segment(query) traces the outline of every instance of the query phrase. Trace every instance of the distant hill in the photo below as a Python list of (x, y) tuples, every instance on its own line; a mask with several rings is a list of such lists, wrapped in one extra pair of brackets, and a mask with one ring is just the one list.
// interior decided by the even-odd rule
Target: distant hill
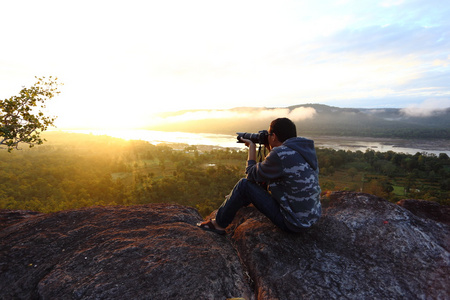
[(238, 131), (243, 132), (255, 132), (267, 128), (270, 121), (278, 117), (287, 116), (294, 120), (300, 135), (315, 135), (350, 136), (406, 138), (417, 138), (450, 139), (450, 108), (440, 110), (420, 115), (410, 115), (402, 109), (394, 108), (380, 108), (370, 109), (334, 107), (320, 104), (305, 104), (282, 108), (251, 108), (243, 107), (226, 110), (197, 110), (181, 111), (160, 115), (168, 121), (146, 128), (151, 130), (174, 131), (233, 134)]

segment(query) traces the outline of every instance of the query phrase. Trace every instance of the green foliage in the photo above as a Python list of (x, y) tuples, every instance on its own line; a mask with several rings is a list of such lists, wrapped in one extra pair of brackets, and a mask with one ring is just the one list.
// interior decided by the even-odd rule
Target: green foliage
[[(349, 151), (328, 149), (317, 149), (320, 169), (320, 178), (321, 186), (324, 192), (335, 190), (351, 190), (369, 193), (385, 198), (394, 202), (402, 198), (412, 198), (436, 201), (442, 204), (450, 204), (450, 190), (449, 186), (450, 170), (450, 162), (445, 154), (437, 156), (433, 154), (419, 153), (412, 155), (390, 151), (386, 152), (376, 152), (372, 150), (368, 150), (364, 153), (360, 151), (353, 152)], [(328, 170), (337, 170), (332, 172)]]
[(195, 207), (205, 214), (209, 213), (221, 203), (238, 179), (244, 175), (246, 153), (227, 149), (205, 151), (201, 153), (191, 147), (181, 150), (176, 150), (166, 145), (154, 145), (141, 141), (126, 141), (109, 137), (77, 134), (63, 134), (48, 132), (44, 135), (48, 141), (44, 146), (31, 150), (16, 151), (12, 153), (0, 152), (0, 209), (23, 209), (49, 212), (98, 205), (119, 205), (142, 204), (157, 202), (177, 203)]
[(46, 116), (42, 111), (45, 107), (45, 103), (59, 93), (57, 79), (50, 76), (47, 80), (45, 77), (37, 78), (37, 82), (30, 88), (24, 88), (20, 91), (18, 96), (13, 96), (8, 99), (0, 100), (0, 145), (6, 145), (8, 152), (18, 148), (19, 143), (26, 143), (30, 146), (43, 144), (43, 140), (40, 136), (41, 132), (47, 130), (48, 127), (53, 125), (55, 118)]
[(26, 151), (16, 151), (12, 153), (0, 152), (0, 208), (11, 209), (25, 209), (49, 212), (86, 206), (124, 204), (126, 190), (122, 183), (112, 180), (110, 174), (116, 170), (120, 161), (115, 161), (114, 156), (105, 153), (96, 147), (94, 142), (92, 149), (88, 150), (53, 146)]
[[(106, 136), (46, 132), (44, 135), (48, 142), (39, 148), (0, 153), (0, 209), (22, 209), (49, 212), (98, 205), (122, 205), (143, 204), (159, 202), (175, 203), (195, 207), (204, 217), (219, 206), (238, 180), (243, 177), (247, 155), (246, 151), (237, 151), (229, 149), (200, 149), (192, 146), (177, 148), (173, 146), (161, 145), (156, 146), (144, 141), (126, 141)], [(329, 149), (317, 149), (320, 169), (320, 183), (324, 194), (334, 190), (351, 190), (371, 193), (395, 202), (403, 198), (411, 198), (431, 200), (450, 205), (450, 161), (447, 157), (419, 153), (413, 155), (391, 152), (382, 153), (369, 150), (364, 153)]]

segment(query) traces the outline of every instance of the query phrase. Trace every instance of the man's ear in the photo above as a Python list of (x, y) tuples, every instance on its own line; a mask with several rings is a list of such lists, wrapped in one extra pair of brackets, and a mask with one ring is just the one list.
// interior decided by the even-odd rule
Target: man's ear
[(281, 142), (280, 141), (275, 133), (273, 133), (274, 144), (277, 146), (281, 145), (283, 143)]
[(279, 141), (277, 136), (276, 133), (272, 133), (273, 138), (275, 142)]

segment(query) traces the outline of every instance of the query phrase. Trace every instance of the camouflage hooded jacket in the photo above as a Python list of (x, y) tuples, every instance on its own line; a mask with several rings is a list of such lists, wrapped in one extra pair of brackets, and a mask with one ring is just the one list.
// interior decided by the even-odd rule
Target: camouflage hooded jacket
[(248, 160), (246, 171), (247, 175), (247, 179), (257, 182), (265, 182), (268, 186), (268, 190), (280, 205), (280, 209), (289, 228), (295, 231), (305, 227), (309, 227), (319, 220), (321, 215), (320, 190), (318, 178), (319, 168), (313, 141), (305, 138), (296, 137), (286, 140), (281, 146), (273, 148), (263, 161), (259, 163), (253, 160)]

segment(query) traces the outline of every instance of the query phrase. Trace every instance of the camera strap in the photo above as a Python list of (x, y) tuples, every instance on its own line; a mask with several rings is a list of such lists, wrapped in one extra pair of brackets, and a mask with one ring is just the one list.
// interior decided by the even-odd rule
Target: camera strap
[(262, 145), (263, 144), (259, 144), (259, 147), (257, 157), (259, 157), (259, 162), (262, 162), (264, 158), (266, 155), (266, 148), (264, 145), (264, 153), (261, 153)]

